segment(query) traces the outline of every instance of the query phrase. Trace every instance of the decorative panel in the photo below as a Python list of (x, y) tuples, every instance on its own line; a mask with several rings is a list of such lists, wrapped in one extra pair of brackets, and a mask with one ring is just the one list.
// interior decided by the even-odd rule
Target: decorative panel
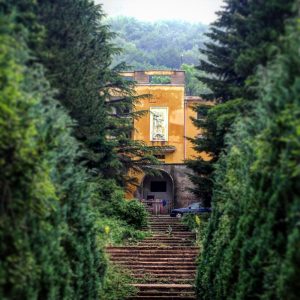
[(150, 141), (168, 141), (168, 108), (166, 107), (150, 107)]

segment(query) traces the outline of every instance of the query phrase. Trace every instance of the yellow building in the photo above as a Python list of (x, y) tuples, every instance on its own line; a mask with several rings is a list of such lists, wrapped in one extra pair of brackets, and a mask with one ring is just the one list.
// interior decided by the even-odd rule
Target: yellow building
[[(147, 94), (151, 97), (142, 98), (136, 106), (136, 110), (145, 110), (149, 112), (139, 119), (134, 121), (134, 128), (133, 139), (143, 141), (150, 146), (159, 146), (164, 148), (155, 156), (164, 164), (158, 167), (161, 171), (161, 176), (155, 177), (147, 175), (140, 176), (141, 187), (134, 191), (129, 197), (135, 196), (141, 199), (157, 199), (164, 200), (164, 204), (163, 212), (167, 212), (174, 207), (180, 207), (199, 200), (195, 199), (188, 189), (192, 185), (186, 172), (190, 172), (185, 165), (185, 160), (192, 158), (196, 155), (191, 143), (186, 137), (194, 137), (202, 132), (192, 124), (191, 117), (197, 118), (197, 114), (193, 109), (194, 106), (203, 101), (200, 97), (192, 96), (185, 96), (185, 72), (181, 71), (137, 71), (120, 73), (125, 77), (133, 80), (137, 83), (135, 88), (137, 95), (143, 95)], [(168, 83), (160, 84), (152, 83), (162, 79), (169, 79)], [(202, 153), (203, 158), (209, 159), (205, 153)]]

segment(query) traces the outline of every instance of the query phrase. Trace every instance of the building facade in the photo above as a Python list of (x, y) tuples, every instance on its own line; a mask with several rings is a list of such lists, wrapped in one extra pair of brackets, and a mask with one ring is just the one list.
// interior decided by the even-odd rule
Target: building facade
[[(190, 96), (185, 96), (185, 75), (184, 71), (154, 71), (144, 71), (124, 72), (120, 74), (125, 77), (136, 82), (136, 91), (137, 95), (150, 95), (140, 100), (136, 107), (137, 111), (143, 110), (148, 112), (144, 116), (134, 121), (134, 126), (133, 139), (144, 141), (147, 145), (155, 147), (159, 146), (160, 151), (156, 155), (162, 164), (157, 166), (152, 167), (160, 170), (159, 176), (153, 176), (141, 174), (134, 174), (139, 178), (140, 186), (128, 194), (128, 198), (134, 197), (147, 200), (160, 199), (163, 203), (162, 213), (168, 213), (173, 207), (182, 207), (191, 203), (200, 201), (188, 190), (192, 185), (187, 174), (191, 172), (185, 165), (185, 160), (193, 158), (196, 154), (191, 143), (188, 139), (202, 133), (192, 123), (191, 117), (197, 118), (196, 112), (193, 110), (193, 106), (204, 101), (200, 97)], [(205, 159), (209, 159), (209, 156), (205, 153), (199, 154)], [(162, 81), (163, 78), (169, 82), (159, 84), (154, 82)]]

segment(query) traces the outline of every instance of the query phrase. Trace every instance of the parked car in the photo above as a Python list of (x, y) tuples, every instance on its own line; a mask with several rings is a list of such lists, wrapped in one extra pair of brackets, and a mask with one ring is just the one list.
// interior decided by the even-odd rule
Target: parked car
[(200, 214), (202, 213), (211, 212), (211, 208), (206, 208), (201, 206), (201, 203), (193, 203), (186, 207), (182, 208), (173, 209), (170, 214), (171, 217), (181, 217), (185, 214), (191, 213), (194, 214)]

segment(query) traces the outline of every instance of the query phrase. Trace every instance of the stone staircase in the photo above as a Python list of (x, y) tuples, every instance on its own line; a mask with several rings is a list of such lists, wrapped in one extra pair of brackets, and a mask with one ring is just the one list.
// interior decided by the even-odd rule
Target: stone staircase
[(196, 299), (194, 288), (194, 283), (196, 268), (196, 259), (199, 249), (194, 246), (195, 235), (188, 231), (187, 227), (181, 223), (178, 219), (167, 216), (159, 215), (161, 216), (151, 216), (149, 222), (149, 227), (153, 234), (152, 236), (147, 238), (136, 245), (123, 247), (108, 247), (107, 251), (112, 262), (128, 270), (136, 280), (135, 286), (139, 291), (137, 295), (128, 299), (132, 300), (139, 299)]

